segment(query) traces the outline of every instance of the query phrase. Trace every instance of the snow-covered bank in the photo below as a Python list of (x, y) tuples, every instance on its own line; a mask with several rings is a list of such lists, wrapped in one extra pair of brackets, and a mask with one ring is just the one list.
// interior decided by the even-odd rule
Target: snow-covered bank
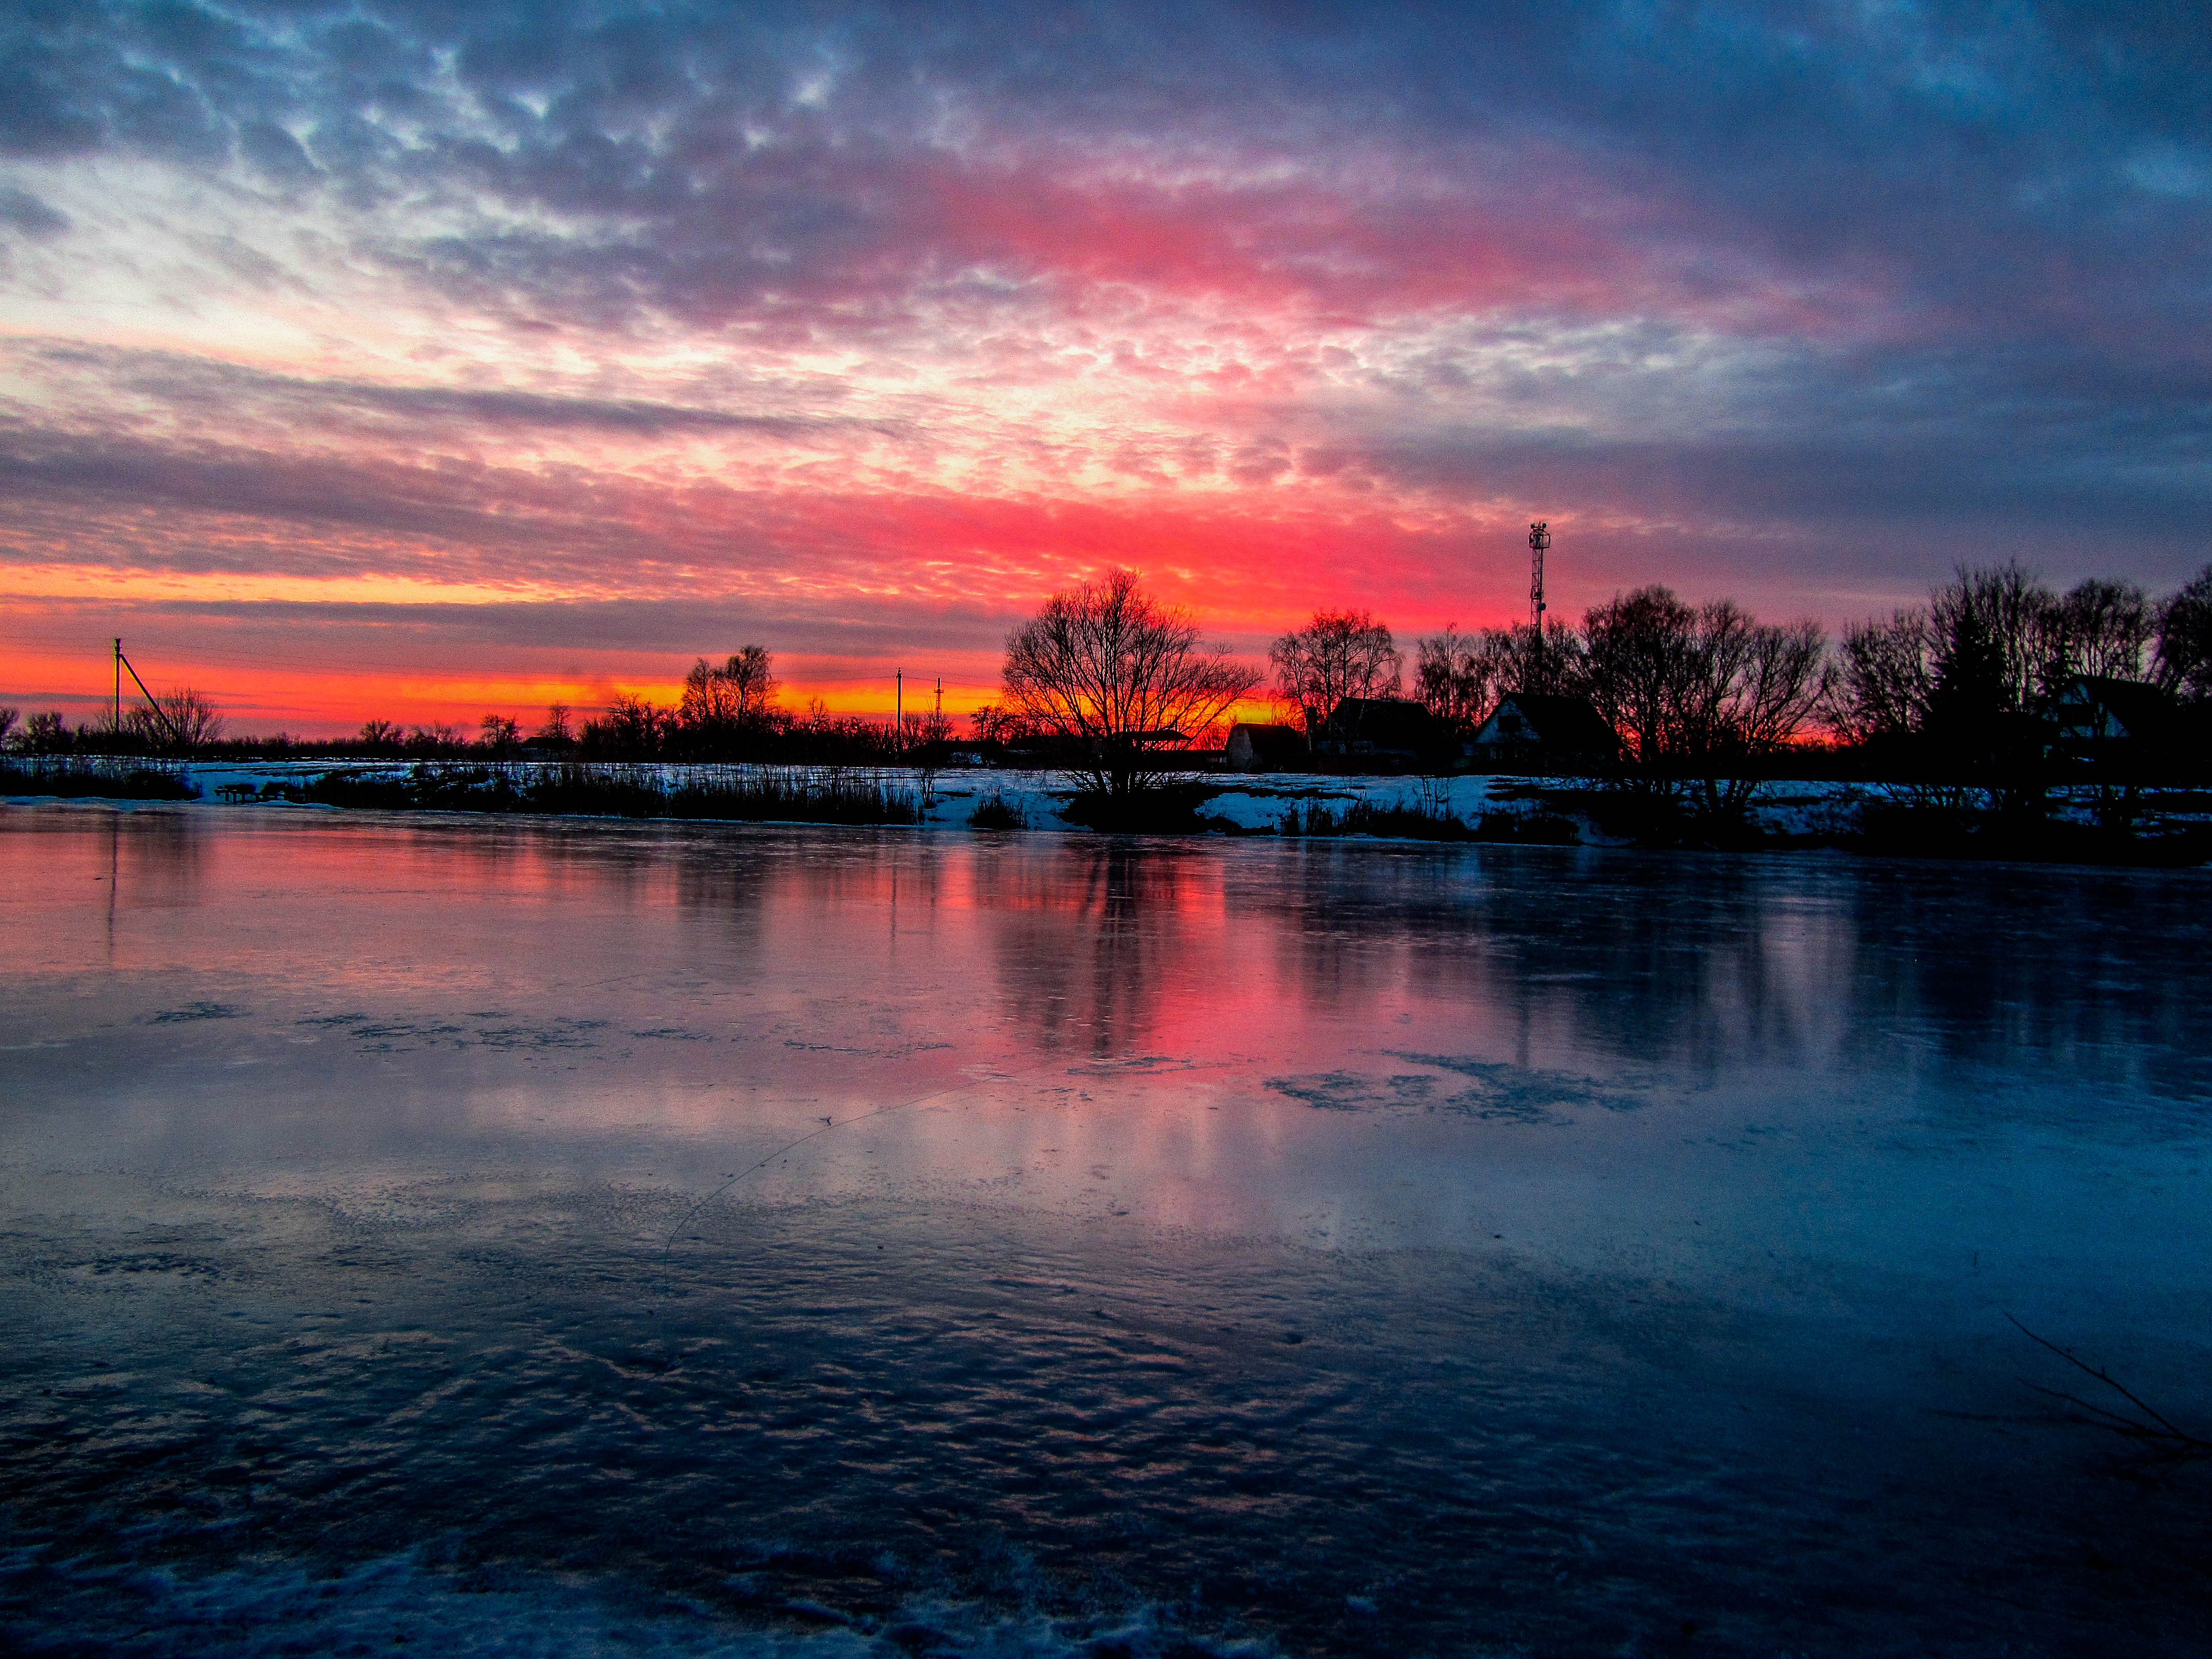
[[(1212, 792), (1200, 809), (1202, 817), (1236, 830), (1260, 834), (1307, 823), (1316, 810), (1339, 816), (1355, 805), (1475, 823), (1492, 814), (1534, 815), (1547, 797), (1574, 787), (1563, 780), (1497, 775), (1432, 777), (1194, 773), (1181, 780)], [(911, 799), (917, 809), (916, 829), (964, 830), (979, 807), (995, 801), (1034, 831), (1091, 833), (1064, 812), (1080, 791), (1079, 779), (1064, 772), (971, 768), (925, 773), (908, 768), (866, 769), (860, 776)], [(416, 770), (416, 763), (395, 761), (290, 760), (155, 763), (197, 792), (204, 806), (260, 808), (293, 805), (285, 794), (334, 775), (361, 782), (403, 781)], [(670, 792), (687, 785), (732, 787), (770, 777), (827, 781), (835, 775), (833, 769), (653, 763), (594, 767), (605, 777)], [(556, 769), (540, 763), (424, 763), (431, 772), (501, 774), (519, 785)], [(1607, 841), (1577, 817), (1587, 840)], [(67, 796), (65, 781), (53, 793)]]
[[(629, 796), (607, 813), (635, 817), (638, 793), (690, 798), (669, 816), (775, 821), (857, 821), (851, 813), (763, 811), (757, 803), (722, 812), (710, 797), (769, 790), (875, 793), (895, 808), (886, 821), (915, 830), (969, 830), (981, 808), (984, 825), (1051, 833), (1093, 833), (1067, 814), (1081, 792), (1081, 779), (1066, 772), (967, 768), (940, 770), (669, 763), (562, 765), (544, 763), (323, 759), (194, 762), (91, 761), (102, 775), (156, 769), (197, 793), (202, 811), (297, 809), (322, 786), (399, 786), (444, 781), (446, 799), (418, 803), (434, 808), (452, 805), (453, 790), (468, 781), (507, 790), (497, 810), (592, 814), (588, 805), (517, 804), (537, 782), (577, 777)], [(1405, 776), (1192, 772), (1178, 780), (1206, 795), (1196, 813), (1199, 828), (1237, 834), (1409, 836), (1434, 840), (1437, 830), (1474, 831), (1486, 839), (1534, 839), (1601, 847), (1631, 842), (1588, 781), (1516, 775)], [(1779, 779), (1759, 784), (1747, 813), (1751, 836), (1837, 842), (1858, 832), (1863, 808), (1897, 805), (1904, 792), (1885, 785)], [(2203, 791), (2147, 791), (2137, 830), (2154, 836), (2212, 826)], [(2085, 827), (2097, 819), (2094, 789), (2060, 787), (2051, 791), (2051, 822)], [(46, 790), (26, 790), (20, 773), (3, 799), (64, 799), (101, 792), (72, 790), (63, 769)], [(419, 804), (343, 798), (337, 805)]]

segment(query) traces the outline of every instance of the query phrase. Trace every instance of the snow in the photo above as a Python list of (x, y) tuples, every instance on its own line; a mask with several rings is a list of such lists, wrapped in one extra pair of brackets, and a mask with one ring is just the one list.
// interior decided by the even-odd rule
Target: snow
[[(1339, 816), (1356, 804), (1450, 817), (1472, 828), (1491, 814), (1562, 818), (1574, 825), (1582, 845), (1624, 845), (1594, 825), (1578, 803), (1591, 787), (1588, 781), (1555, 776), (1505, 774), (1409, 776), (1282, 773), (1257, 775), (1208, 771), (1177, 776), (1214, 792), (1198, 811), (1243, 833), (1280, 832), (1286, 815), (1319, 807)], [(961, 766), (927, 774), (915, 769), (650, 763), (605, 765), (597, 769), (670, 789), (687, 781), (734, 781), (748, 776), (813, 777), (859, 775), (923, 802), (919, 830), (965, 830), (976, 807), (994, 798), (1020, 813), (1030, 831), (1091, 834), (1064, 816), (1082, 786), (1079, 776), (1062, 771)], [(482, 770), (489, 764), (520, 781), (548, 763), (309, 759), (154, 763), (198, 789), (203, 807), (302, 810), (300, 804), (258, 798), (262, 790), (295, 787), (333, 774), (362, 779), (404, 779), (419, 765)], [(1889, 786), (1819, 780), (1774, 780), (1758, 785), (1747, 813), (1754, 829), (1787, 837), (1847, 835), (1860, 806), (1895, 798), (1903, 792)], [(2094, 820), (2094, 791), (2061, 787), (2053, 792), (2055, 817), (2084, 823)], [(2157, 818), (2172, 826), (2212, 821), (2195, 800), (2159, 809)], [(251, 802), (224, 801), (224, 787), (254, 792)]]

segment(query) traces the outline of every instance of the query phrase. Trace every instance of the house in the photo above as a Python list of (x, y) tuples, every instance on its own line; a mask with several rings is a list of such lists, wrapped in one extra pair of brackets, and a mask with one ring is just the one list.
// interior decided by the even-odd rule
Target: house
[(1501, 770), (1543, 766), (1610, 763), (1619, 757), (1619, 738), (1589, 702), (1576, 697), (1515, 692), (1505, 694), (1474, 735), (1468, 747), (1481, 769)]
[(1231, 727), (1224, 755), (1226, 769), (1237, 772), (1252, 773), (1301, 769), (1309, 763), (1309, 747), (1304, 734), (1295, 726), (1275, 724), (1239, 723)]
[(1336, 705), (1314, 745), (1316, 754), (1359, 768), (1402, 771), (1414, 766), (1449, 764), (1457, 755), (1449, 727), (1417, 701), (1393, 698), (1346, 698)]
[(2054, 756), (2097, 765), (2201, 762), (2211, 745), (2212, 725), (2201, 708), (2184, 708), (2170, 693), (2154, 684), (2099, 677), (2077, 676), (2063, 685), (2046, 707), (2045, 728)]
[(2166, 692), (2154, 684), (2098, 677), (2078, 676), (2063, 685), (2048, 707), (2056, 742), (2063, 748), (2076, 750), (2117, 743), (2152, 744), (2166, 740), (2176, 725), (2177, 704)]

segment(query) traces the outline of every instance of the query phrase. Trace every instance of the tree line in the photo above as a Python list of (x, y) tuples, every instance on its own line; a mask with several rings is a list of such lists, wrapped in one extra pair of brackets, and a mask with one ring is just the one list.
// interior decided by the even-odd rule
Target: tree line
[[(1056, 594), (1008, 636), (999, 698), (971, 716), (973, 741), (988, 749), (1037, 743), (1109, 796), (1156, 786), (1187, 749), (1216, 739), (1232, 712), (1266, 696), (1280, 720), (1316, 741), (1346, 700), (1407, 698), (1451, 733), (1471, 734), (1509, 693), (1583, 699), (1619, 738), (1623, 778), (1674, 787), (1688, 779), (1709, 812), (1741, 807), (1756, 763), (1820, 740), (1901, 769), (1983, 766), (2034, 745), (2050, 699), (2081, 675), (2154, 686), (2179, 704), (2212, 705), (2212, 566), (2163, 598), (2130, 582), (2093, 578), (2062, 592), (2009, 563), (1961, 569), (1921, 604), (1850, 626), (1833, 646), (1815, 622), (1765, 623), (1729, 599), (1693, 606), (1662, 585), (1618, 593), (1571, 623), (1557, 619), (1418, 637), (1410, 665), (1389, 627), (1364, 610), (1322, 611), (1271, 642), (1265, 670), (1201, 639), (1190, 617), (1146, 593), (1135, 573), (1119, 569)], [(799, 714), (782, 708), (770, 653), (754, 643), (722, 660), (696, 659), (672, 706), (626, 693), (585, 719), (557, 703), (531, 732), (507, 714), (487, 713), (475, 729), (369, 720), (343, 748), (377, 757), (510, 758), (528, 753), (608, 761), (757, 759), (862, 764), (937, 755), (955, 740), (951, 720), (933, 712), (891, 726), (811, 702)], [(69, 729), (61, 714), (0, 708), (0, 744), (22, 753), (204, 751), (222, 738), (223, 717), (202, 694), (183, 688), (130, 711), (118, 726)]]
[(1618, 738), (1620, 781), (1674, 794), (1687, 787), (1702, 813), (1722, 817), (1745, 807), (1760, 765), (1809, 742), (1825, 741), (1892, 767), (1976, 769), (2002, 762), (2041, 738), (2040, 715), (2057, 692), (2081, 676), (2152, 685), (2178, 703), (2212, 704), (2212, 566), (2162, 599), (2132, 583), (2092, 578), (2062, 593), (2010, 563), (1961, 569), (1921, 605), (1850, 627), (1834, 647), (1817, 622), (1765, 623), (1729, 599), (1692, 605), (1663, 585), (1639, 587), (1590, 607), (1577, 625), (1555, 618), (1462, 633), (1455, 626), (1416, 640), (1411, 670), (1389, 628), (1364, 610), (1322, 611), (1271, 643), (1267, 672), (1200, 641), (1191, 618), (1151, 599), (1128, 570), (1058, 593), (1008, 639), (1000, 697), (974, 717), (978, 738), (1009, 743), (1044, 735), (1067, 743), (1095, 790), (1116, 797), (1158, 785), (1176, 749), (1194, 743), (1266, 688), (1279, 719), (1316, 743), (1348, 701), (1407, 698), (1449, 732), (1469, 735), (1512, 693), (1582, 699)]
[[(1578, 626), (1547, 618), (1541, 641), (1527, 623), (1462, 634), (1454, 627), (1418, 640), (1408, 694), (1453, 728), (1471, 732), (1511, 691), (1587, 697), (1618, 732), (1629, 760), (1647, 763), (1723, 744), (1766, 750), (1813, 736), (1861, 746), (2034, 713), (2078, 676), (2152, 684), (2184, 703), (2212, 699), (2212, 566), (2163, 600), (2132, 583), (2093, 578), (2061, 594), (2014, 563), (1961, 570), (1920, 605), (1850, 627), (1833, 651), (1817, 623), (1765, 623), (1729, 599), (1692, 607), (1663, 586), (1641, 587), (1589, 608)], [(1279, 637), (1269, 651), (1278, 704), (1314, 736), (1343, 699), (1401, 696), (1407, 664), (1389, 629), (1364, 611), (1317, 612), (1307, 626)]]

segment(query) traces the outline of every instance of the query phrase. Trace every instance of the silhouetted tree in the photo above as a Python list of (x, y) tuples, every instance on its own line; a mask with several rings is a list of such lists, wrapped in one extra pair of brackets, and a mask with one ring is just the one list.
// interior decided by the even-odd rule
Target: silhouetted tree
[(2000, 567), (1966, 569), (1931, 596), (1930, 617), (1935, 636), (1935, 677), (1923, 729), (1923, 755), (1945, 784), (1979, 789), (2000, 817), (2039, 815), (2048, 797), (2043, 754), (2047, 733), (2038, 714), (2059, 661), (2057, 598), (2014, 562)]
[(2137, 681), (2143, 677), (2145, 655), (2157, 631), (2157, 611), (2144, 590), (2132, 582), (2092, 579), (2083, 580), (2057, 600), (2049, 621), (2048, 654), (2044, 690), (2053, 694), (2076, 674)]
[(19, 720), (19, 710), (13, 707), (0, 707), (0, 748), (7, 747)]
[(2026, 724), (2045, 700), (2075, 674), (2139, 678), (2156, 617), (2148, 598), (2133, 584), (2091, 579), (2060, 598), (2016, 564), (1960, 570), (1954, 580), (1933, 591), (1929, 606), (1898, 610), (1890, 618), (1856, 624), (1844, 635), (1829, 720), (1839, 737), (1854, 743), (1892, 743), (1924, 733), (1935, 744), (1931, 757), (1951, 763), (2026, 742)]
[(1471, 731), (1485, 718), (1494, 702), (1500, 683), (1501, 653), (1497, 647), (1498, 630), (1486, 629), (1469, 635), (1449, 625), (1440, 633), (1417, 641), (1414, 690), (1419, 699), (1431, 715), (1460, 731)]
[(1183, 612), (1163, 606), (1141, 591), (1136, 572), (1115, 568), (1103, 580), (1053, 595), (1037, 615), (1009, 635), (1002, 676), (1004, 708), (1042, 730), (1075, 741), (1086, 758), (1081, 769), (1096, 791), (1119, 800), (1152, 786), (1159, 775), (1156, 749), (1206, 732), (1258, 685), (1259, 675), (1218, 647), (1201, 647), (1197, 629)]
[(2160, 606), (2154, 669), (2156, 682), (2174, 694), (2190, 701), (2212, 700), (2212, 564), (2209, 566)]
[(1403, 660), (1389, 629), (1364, 611), (1317, 611), (1307, 627), (1280, 635), (1269, 648), (1279, 699), (1300, 711), (1310, 739), (1316, 737), (1342, 700), (1395, 696), (1399, 690)]
[(1587, 645), (1581, 631), (1559, 620), (1547, 617), (1543, 624), (1541, 654), (1535, 652), (1536, 631), (1530, 623), (1515, 623), (1498, 631), (1501, 655), (1499, 693), (1515, 690), (1549, 695), (1581, 696), (1586, 691)]
[(907, 730), (904, 748), (914, 749), (935, 747), (940, 749), (950, 744), (954, 736), (955, 726), (954, 718), (933, 709), (906, 716)]
[(1741, 813), (1754, 786), (1747, 764), (1775, 754), (1796, 739), (1830, 693), (1824, 635), (1817, 623), (1763, 624), (1729, 600), (1692, 608), (1662, 586), (1620, 595), (1586, 614), (1587, 691), (1620, 735), (1634, 777), (1654, 792), (1672, 793), (1682, 779), (1692, 781), (1701, 810), (1715, 817)]
[(189, 755), (221, 738), (226, 720), (210, 698), (191, 687), (178, 687), (141, 703), (125, 716), (131, 728), (149, 748)]
[(466, 744), (465, 734), (459, 727), (442, 722), (430, 722), (412, 727), (404, 743), (404, 750), (410, 754), (427, 758), (448, 757), (459, 754)]
[(768, 651), (757, 645), (748, 645), (718, 665), (699, 658), (687, 676), (677, 714), (678, 723), (687, 728), (708, 732), (735, 732), (760, 727), (767, 720), (777, 686)]
[(565, 749), (574, 744), (574, 738), (571, 725), (571, 711), (568, 705), (556, 702), (548, 705), (545, 720), (533, 737), (533, 741), (550, 747)]
[(1703, 606), (1698, 613), (1697, 692), (1686, 711), (1685, 750), (1702, 792), (1701, 809), (1711, 817), (1739, 815), (1746, 809), (1755, 783), (1748, 770), (1794, 745), (1828, 698), (1833, 678), (1824, 630), (1814, 621), (1763, 624), (1729, 600)]
[(480, 721), (480, 747), (493, 756), (504, 758), (520, 751), (521, 738), (519, 722), (512, 717), (495, 713), (486, 713)]
[(1847, 628), (1842, 642), (1828, 715), (1830, 724), (1841, 739), (1852, 744), (1896, 743), (1919, 732), (1925, 725), (1936, 681), (1936, 636), (1925, 607), (1899, 608), (1887, 619), (1875, 619)]
[(639, 762), (660, 757), (676, 724), (672, 712), (632, 694), (618, 692), (602, 717), (585, 723), (579, 744), (588, 758)]
[(360, 729), (358, 742), (373, 753), (396, 754), (401, 750), (404, 735), (401, 727), (395, 722), (373, 719), (365, 722)]
[(889, 761), (893, 752), (893, 738), (887, 724), (854, 715), (836, 715), (820, 697), (811, 698), (803, 714), (787, 726), (783, 738), (784, 751), (795, 760), (823, 764), (854, 764)]
[(48, 710), (32, 714), (26, 722), (18, 744), (22, 751), (33, 756), (50, 756), (67, 753), (75, 746), (62, 711)]
[(1960, 569), (1956, 578), (1931, 595), (1930, 620), (1936, 636), (1935, 663), (1936, 684), (1930, 719), (1942, 724), (2021, 714), (2036, 706), (2045, 690), (2057, 653), (2058, 600), (2050, 589), (2014, 562), (2002, 566)]
[(994, 703), (987, 703), (976, 708), (969, 718), (976, 741), (988, 744), (1009, 744), (1033, 734), (1031, 724), (1023, 714)]
[(1588, 645), (1589, 689), (1593, 703), (1621, 738), (1625, 757), (1640, 772), (1656, 779), (1663, 764), (1679, 758), (1680, 711), (1692, 696), (1688, 682), (1694, 671), (1692, 635), (1697, 613), (1666, 587), (1654, 586), (1620, 596), (1586, 612), (1583, 630)]

